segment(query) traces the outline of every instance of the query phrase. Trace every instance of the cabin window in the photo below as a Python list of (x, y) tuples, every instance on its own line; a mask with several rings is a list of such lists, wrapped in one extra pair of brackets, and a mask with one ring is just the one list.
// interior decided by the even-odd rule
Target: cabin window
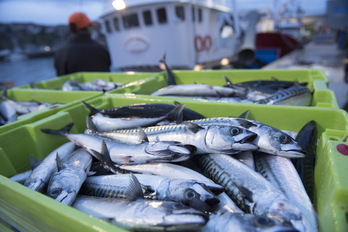
[(156, 11), (157, 15), (157, 19), (160, 24), (168, 23), (167, 22), (167, 16), (165, 8), (158, 8)]
[(134, 14), (124, 15), (122, 18), (124, 28), (127, 29), (135, 27), (138, 27), (139, 25), (138, 15), (135, 12)]
[(202, 10), (201, 8), (198, 8), (198, 22), (202, 22), (203, 18), (202, 20), (203, 17)]
[(192, 20), (194, 23), (195, 19), (195, 7), (192, 6), (191, 10), (192, 12), (191, 11), (192, 15)]
[(185, 14), (184, 7), (182, 6), (176, 6), (175, 9), (175, 14), (177, 17), (179, 19), (183, 21), (185, 21)]
[(110, 21), (109, 20), (105, 20), (105, 27), (107, 32), (109, 33), (113, 32), (111, 30)]
[(142, 16), (143, 14), (143, 18), (145, 25), (146, 25), (148, 26), (153, 24), (151, 12), (150, 10), (145, 10), (147, 11), (143, 11)]
[(114, 28), (116, 31), (120, 31), (119, 19), (116, 17), (114, 18), (113, 19)]

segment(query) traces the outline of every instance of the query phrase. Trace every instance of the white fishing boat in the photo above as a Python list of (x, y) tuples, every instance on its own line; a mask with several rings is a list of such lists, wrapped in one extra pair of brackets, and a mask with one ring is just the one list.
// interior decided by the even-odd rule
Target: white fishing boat
[(124, 71), (159, 71), (160, 60), (166, 53), (166, 63), (173, 69), (193, 69), (198, 67), (211, 68), (223, 62), (227, 63), (240, 51), (242, 44), (242, 34), (236, 8), (233, 0), (166, 0), (162, 1), (156, 0), (107, 0), (101, 17), (103, 29), (111, 56), (113, 69)]

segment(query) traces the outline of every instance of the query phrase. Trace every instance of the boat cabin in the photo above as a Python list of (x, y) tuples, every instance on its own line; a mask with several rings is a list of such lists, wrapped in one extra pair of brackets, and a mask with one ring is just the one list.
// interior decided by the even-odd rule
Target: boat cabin
[[(160, 64), (159, 60), (166, 54), (166, 63), (173, 69), (193, 69), (197, 65), (201, 65), (206, 68), (219, 64), (223, 58), (231, 59), (236, 52), (240, 44), (240, 33), (238, 25), (238, 20), (233, 13), (225, 0), (204, 0), (188, 1), (182, 0), (172, 1), (116, 0), (108, 0), (105, 6), (104, 12), (101, 17), (102, 21), (102, 27), (111, 56), (113, 69), (120, 71), (158, 71)], [(117, 10), (115, 8), (124, 8)]]

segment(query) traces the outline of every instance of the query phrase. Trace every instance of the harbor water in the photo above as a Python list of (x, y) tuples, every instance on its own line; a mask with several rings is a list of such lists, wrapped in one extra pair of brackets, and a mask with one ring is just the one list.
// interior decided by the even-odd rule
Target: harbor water
[(8, 62), (4, 61), (0, 62), (0, 82), (14, 82), (14, 85), (17, 86), (38, 82), (56, 77), (56, 72), (54, 68), (54, 57), (40, 57), (42, 58), (25, 59)]

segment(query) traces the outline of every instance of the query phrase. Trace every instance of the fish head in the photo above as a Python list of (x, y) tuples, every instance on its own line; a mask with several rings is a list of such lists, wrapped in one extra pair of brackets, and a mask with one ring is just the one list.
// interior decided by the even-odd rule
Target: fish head
[(291, 221), (302, 221), (302, 215), (299, 209), (281, 193), (273, 192), (268, 194), (269, 196), (261, 198), (254, 206), (253, 211), (254, 214), (266, 216), (276, 220), (283, 223), (284, 225), (288, 224), (292, 224)]
[(209, 127), (205, 136), (205, 143), (208, 148), (213, 152), (218, 152), (228, 154), (233, 154), (237, 153), (241, 151), (248, 151), (257, 150), (258, 146), (254, 142), (257, 137), (257, 134), (241, 127), (233, 126), (209, 126)]
[(275, 128), (266, 127), (261, 130), (257, 143), (260, 148), (259, 150), (270, 154), (277, 155), (289, 158), (303, 158), (305, 153), (304, 149), (289, 135)]
[(156, 156), (157, 156), (159, 161), (162, 160), (170, 160), (173, 162), (178, 162), (186, 160), (190, 158), (196, 151), (197, 150), (195, 146), (188, 144), (183, 144), (179, 142), (173, 141), (160, 141), (156, 142), (149, 142), (145, 149), (146, 153)]
[(81, 185), (79, 181), (80, 177), (78, 177), (76, 173), (67, 172), (63, 172), (63, 170), (60, 172), (58, 172), (54, 175), (52, 177), (49, 183), (47, 190), (47, 195), (55, 200), (67, 205), (71, 205), (75, 199), (78, 191), (79, 190)]
[[(200, 228), (206, 224), (209, 218), (207, 214), (200, 211), (187, 206), (181, 203), (177, 202), (166, 201), (162, 201), (161, 204), (161, 212), (156, 212), (163, 214), (161, 222), (157, 224), (158, 226), (165, 227), (167, 231), (178, 231), (185, 230), (194, 231)], [(148, 215), (151, 217), (151, 214)], [(159, 209), (159, 207), (156, 208)]]
[(299, 232), (289, 224), (285, 225), (275, 219), (264, 216), (252, 214), (244, 213), (239, 213), (221, 212), (223, 213), (212, 214), (209, 221), (207, 225), (208, 228), (212, 227), (212, 229), (214, 225), (222, 225), (226, 228), (229, 228), (234, 231), (248, 231), (271, 232)]
[(158, 194), (162, 195), (161, 198), (174, 201), (181, 202), (194, 208), (199, 210), (206, 211), (212, 212), (210, 206), (216, 204), (220, 202), (216, 196), (205, 184), (199, 183), (194, 180), (186, 179), (167, 179), (165, 182), (163, 181), (158, 189)]

